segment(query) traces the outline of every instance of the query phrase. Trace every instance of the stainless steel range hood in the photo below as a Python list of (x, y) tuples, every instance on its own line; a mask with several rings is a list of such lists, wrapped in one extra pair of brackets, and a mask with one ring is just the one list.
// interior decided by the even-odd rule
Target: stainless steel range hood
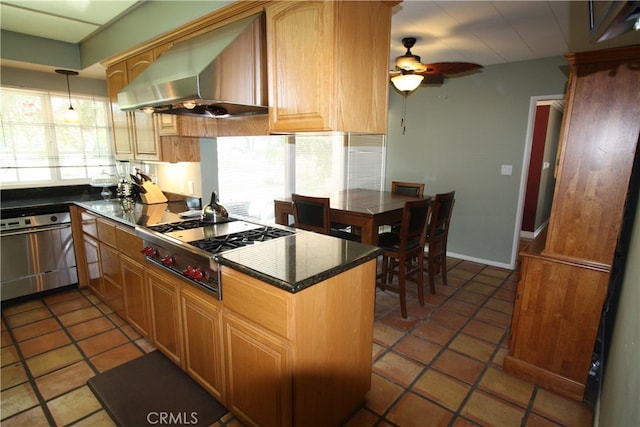
[(268, 113), (266, 75), (266, 46), (263, 15), (256, 15), (177, 44), (164, 53), (117, 95), (120, 110), (143, 109), (148, 112), (152, 110), (159, 113), (182, 114), (215, 117)]

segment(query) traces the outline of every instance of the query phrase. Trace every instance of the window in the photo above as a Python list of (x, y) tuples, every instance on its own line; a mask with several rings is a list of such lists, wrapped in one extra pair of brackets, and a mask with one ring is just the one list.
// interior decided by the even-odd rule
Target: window
[(244, 138), (228, 137), (217, 138), (218, 177), (220, 202), (231, 213), (258, 219), (264, 222), (275, 222), (273, 199), (287, 197), (293, 192), (312, 195), (328, 195), (339, 190), (355, 188), (382, 189), (384, 185), (384, 172), (386, 140), (386, 135), (346, 135), (299, 134), (292, 136), (248, 137)]
[(115, 162), (112, 152), (111, 132), (109, 126), (109, 107), (107, 98), (76, 95), (72, 97), (72, 104), (79, 114), (80, 124), (70, 124), (64, 122), (65, 113), (69, 106), (68, 94), (42, 91), (2, 87), (0, 91), (0, 118), (2, 126), (2, 133), (0, 137), (0, 183), (4, 187), (30, 187), (34, 186), (84, 184), (89, 183), (91, 178), (98, 175), (104, 170), (110, 173), (115, 170)]

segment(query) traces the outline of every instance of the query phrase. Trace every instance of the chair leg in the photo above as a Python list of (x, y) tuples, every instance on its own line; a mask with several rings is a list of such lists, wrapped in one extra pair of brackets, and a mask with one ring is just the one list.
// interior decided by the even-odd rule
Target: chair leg
[(390, 284), (392, 283), (395, 270), (396, 260), (393, 258), (389, 258), (389, 267), (387, 271), (388, 271), (388, 277), (385, 278), (386, 282)]
[(428, 259), (428, 263), (429, 285), (431, 294), (435, 294), (435, 271), (436, 265), (435, 259), (433, 259), (430, 255)]
[(443, 283), (446, 287), (448, 285), (447, 280), (447, 275), (446, 256), (446, 250), (441, 257), (440, 265)]
[(380, 280), (379, 281), (379, 285), (382, 290), (386, 290), (386, 283), (387, 273), (389, 258), (385, 256), (382, 257), (381, 266), (381, 272), (379, 276)]
[(416, 275), (417, 273), (418, 294), (419, 302), (420, 306), (424, 307), (424, 291), (423, 286), (424, 278), (423, 271), (424, 265), (424, 260), (423, 256), (418, 256), (417, 263), (417, 270)]
[(401, 259), (399, 262), (399, 281), (398, 285), (400, 300), (401, 314), (403, 318), (407, 319), (406, 295), (405, 280), (406, 260)]

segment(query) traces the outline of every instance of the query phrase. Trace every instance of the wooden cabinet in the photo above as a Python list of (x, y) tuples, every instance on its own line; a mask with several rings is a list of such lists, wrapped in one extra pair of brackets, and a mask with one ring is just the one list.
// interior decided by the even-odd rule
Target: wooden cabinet
[(223, 311), (227, 378), (227, 406), (244, 423), (249, 425), (280, 426), (292, 425), (307, 426), (338, 425), (361, 404), (370, 387), (375, 291), (375, 275), (376, 259), (366, 263), (293, 294), (226, 267), (222, 267)]
[(292, 375), (290, 364), (289, 345), (285, 340), (259, 326), (231, 313), (227, 313), (224, 318), (224, 332), (228, 380), (227, 407), (249, 425), (284, 427), (292, 425), (291, 397)]
[[(197, 137), (202, 136), (216, 136), (215, 120), (209, 121), (205, 119), (194, 117), (159, 114), (147, 114), (141, 111), (123, 111), (119, 109), (117, 94), (124, 88), (159, 56), (165, 50), (172, 45), (166, 44), (154, 49), (150, 49), (110, 66), (106, 73), (107, 89), (111, 107), (111, 115), (113, 131), (115, 156), (117, 160), (164, 161), (168, 162), (191, 161), (199, 161), (199, 140), (192, 138), (185, 138), (181, 142), (183, 136)], [(163, 145), (163, 135), (169, 135), (175, 137)], [(168, 152), (163, 151), (163, 147), (168, 147)]]
[(175, 277), (168, 274), (158, 269), (147, 269), (147, 279), (150, 301), (152, 336), (152, 342), (166, 355), (174, 361), (178, 366), (182, 366), (182, 330), (179, 309), (180, 302), (179, 297), (179, 284), (176, 283)]
[(174, 137), (161, 137), (161, 148), (165, 159), (170, 158), (172, 162), (200, 162), (200, 149), (199, 140), (196, 138)]
[(87, 275), (86, 280), (86, 285), (96, 293), (99, 297), (104, 298), (104, 287), (102, 277), (102, 273), (100, 264), (99, 245), (98, 241), (86, 234), (83, 237), (83, 251), (86, 262)]
[(214, 297), (190, 285), (182, 287), (180, 294), (180, 303), (184, 342), (184, 368), (187, 373), (213, 396), (226, 406), (225, 371), (222, 332), (222, 314), (221, 303)]
[(148, 338), (151, 336), (150, 331), (150, 319), (148, 289), (145, 276), (144, 265), (126, 256), (121, 256), (120, 260), (121, 264), (123, 284), (123, 290), (126, 320), (130, 323), (143, 335)]
[[(134, 158), (137, 160), (146, 160), (159, 161), (161, 158), (161, 153), (159, 145), (159, 137), (154, 122), (154, 115), (145, 113), (141, 111), (137, 110), (130, 113), (130, 125), (133, 135)], [(128, 83), (132, 81), (150, 65), (154, 61), (155, 57), (153, 50), (148, 50), (126, 60), (127, 75)]]
[(123, 295), (121, 270), (120, 267), (120, 258), (118, 250), (106, 244), (100, 243), (100, 256), (102, 271), (103, 287), (104, 291), (102, 296), (105, 303), (111, 307), (115, 311), (121, 315), (125, 312)]
[(169, 114), (156, 114), (158, 133), (161, 137), (168, 136), (197, 137), (214, 137), (218, 136), (217, 127), (217, 120), (215, 119), (192, 116)]
[(107, 91), (111, 109), (111, 120), (114, 143), (114, 153), (117, 160), (134, 160), (133, 140), (132, 129), (130, 125), (132, 121), (131, 117), (131, 113), (120, 110), (117, 95), (129, 82), (127, 75), (127, 66), (126, 62), (122, 62), (113, 65), (107, 69), (106, 74)]
[(269, 112), (270, 129), (271, 133), (305, 131), (335, 131), (383, 134), (387, 131), (387, 105), (389, 85), (388, 70), (392, 3), (379, 1), (355, 2), (332, 2), (307, 1), (303, 2), (274, 2), (266, 5), (267, 23), (267, 46), (269, 70)]
[(98, 237), (97, 217), (76, 206), (71, 206), (70, 211), (74, 243), (74, 248), (76, 257), (78, 273), (78, 282), (80, 287), (87, 286), (102, 299), (105, 295), (105, 288), (103, 280), (103, 275), (101, 263), (101, 253)]
[(80, 254), (87, 262), (88, 277), (98, 279), (88, 284), (111, 308), (115, 300), (109, 297), (121, 277), (123, 317), (133, 327), (238, 417), (245, 425), (278, 426), (298, 425), (307, 427), (337, 425), (360, 406), (371, 385), (371, 374), (375, 289), (376, 259), (370, 260), (294, 294), (224, 266), (221, 270), (222, 301), (188, 280), (176, 276), (145, 260), (140, 251), (142, 243), (130, 228), (78, 209), (72, 209), (73, 219), (86, 226), (86, 232), (82, 232), (83, 249)]
[(518, 286), (512, 322), (509, 354), (505, 357), (504, 366), (507, 371), (572, 398), (582, 400), (589, 370), (619, 234), (640, 128), (640, 45), (622, 48), (567, 55), (572, 68), (568, 89), (567, 106), (562, 127), (557, 178), (549, 225), (522, 253), (522, 275)]

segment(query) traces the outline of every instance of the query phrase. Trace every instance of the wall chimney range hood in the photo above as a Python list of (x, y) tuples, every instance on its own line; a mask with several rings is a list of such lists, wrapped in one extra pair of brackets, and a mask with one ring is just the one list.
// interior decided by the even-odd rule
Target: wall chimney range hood
[(193, 115), (203, 117), (220, 117), (268, 113), (266, 73), (266, 47), (264, 17), (260, 14), (236, 22), (177, 44), (166, 51), (118, 94), (118, 102), (120, 110), (136, 110), (141, 109), (147, 112)]

